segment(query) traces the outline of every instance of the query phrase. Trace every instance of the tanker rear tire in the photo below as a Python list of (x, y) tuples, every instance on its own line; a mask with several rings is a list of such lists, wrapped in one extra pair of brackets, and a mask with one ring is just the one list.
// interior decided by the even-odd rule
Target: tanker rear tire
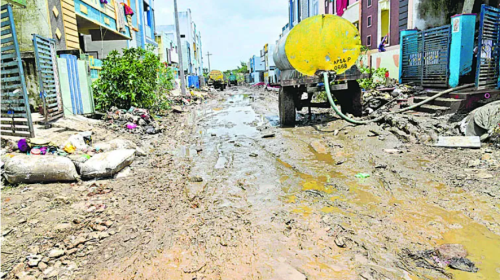
[(362, 94), (361, 89), (357, 81), (348, 81), (348, 90), (342, 90), (334, 91), (333, 94), (336, 98), (341, 108), (342, 113), (347, 114), (351, 114), (354, 116), (358, 117), (362, 116)]
[(295, 125), (296, 117), (296, 111), (294, 98), (294, 94), (293, 90), (288, 89), (285, 87), (281, 87), (279, 94), (279, 107), (280, 127), (289, 127)]

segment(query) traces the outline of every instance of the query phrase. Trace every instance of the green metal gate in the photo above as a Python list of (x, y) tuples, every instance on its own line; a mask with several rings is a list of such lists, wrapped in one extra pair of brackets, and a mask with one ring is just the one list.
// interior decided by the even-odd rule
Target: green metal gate
[(499, 84), (499, 60), (500, 54), (499, 50), (500, 44), (500, 9), (482, 4), (481, 11), (478, 44), (476, 80), (476, 89), (497, 88)]
[(45, 125), (47, 126), (49, 121), (52, 121), (63, 116), (63, 106), (59, 83), (59, 78), (56, 57), (55, 40), (42, 37), (36, 34), (33, 34), (33, 41), (35, 53), (37, 72), (39, 81), (40, 95), (43, 102)]
[(9, 4), (1, 6), (1, 83), (1, 134), (9, 136), (34, 137), (34, 133), (24, 74), (14, 22), (12, 8)]

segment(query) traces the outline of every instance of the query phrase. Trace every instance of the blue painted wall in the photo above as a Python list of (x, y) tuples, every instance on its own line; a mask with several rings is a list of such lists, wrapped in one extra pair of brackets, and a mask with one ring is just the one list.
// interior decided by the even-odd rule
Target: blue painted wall
[(455, 87), (459, 85), (460, 81), (460, 77), (464, 76), (472, 71), (473, 53), (476, 15), (467, 14), (469, 15), (456, 15), (451, 18), (452, 31), (452, 39), (450, 49), (450, 55), (449, 68), (450, 72), (449, 83), (450, 87)]

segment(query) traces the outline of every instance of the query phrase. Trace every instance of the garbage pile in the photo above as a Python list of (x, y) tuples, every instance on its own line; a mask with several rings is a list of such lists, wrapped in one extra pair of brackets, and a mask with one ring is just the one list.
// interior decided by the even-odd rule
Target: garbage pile
[(107, 113), (105, 119), (106, 124), (116, 131), (128, 132), (138, 134), (155, 134), (160, 133), (164, 128), (150, 115), (149, 110), (132, 107), (129, 110), (119, 109), (116, 107), (112, 107)]
[(54, 143), (47, 139), (33, 138), (21, 139), (16, 142), (10, 140), (2, 139), (2, 152), (1, 161), (2, 175), (10, 184), (25, 183), (71, 182), (81, 179), (105, 178), (113, 176), (132, 163), (136, 155), (145, 155), (132, 141), (117, 139), (104, 143), (92, 143), (92, 131), (76, 133), (69, 137), (67, 141), (61, 144)]
[(422, 87), (418, 86), (414, 86), (399, 84), (393, 84), (395, 85), (383, 86), (378, 86), (377, 88), (364, 91), (363, 94), (363, 101), (364, 115), (369, 115), (382, 107), (391, 105), (390, 108), (398, 109), (402, 108), (408, 104), (408, 99), (413, 96), (420, 95), (424, 92)]

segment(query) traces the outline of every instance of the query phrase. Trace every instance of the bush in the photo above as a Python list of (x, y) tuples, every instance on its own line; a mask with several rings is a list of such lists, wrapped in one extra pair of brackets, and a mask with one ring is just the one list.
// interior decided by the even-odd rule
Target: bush
[(370, 78), (363, 79), (359, 79), (357, 80), (361, 88), (368, 90), (377, 88), (380, 85), (385, 84), (386, 78), (385, 79), (385, 74), (388, 70), (386, 68), (382, 68), (374, 69), (367, 67), (361, 67), (360, 69), (361, 73), (367, 74), (371, 74)]
[(136, 48), (123, 49), (123, 56), (116, 51), (110, 52), (106, 59), (104, 59), (99, 79), (93, 83), (95, 104), (97, 110), (106, 111), (113, 106), (123, 109), (128, 109), (132, 106), (149, 109), (156, 111), (166, 109), (169, 107), (168, 101), (165, 96), (165, 92), (173, 88), (173, 75), (159, 60), (158, 56), (154, 54), (152, 46), (148, 46), (148, 49)]

